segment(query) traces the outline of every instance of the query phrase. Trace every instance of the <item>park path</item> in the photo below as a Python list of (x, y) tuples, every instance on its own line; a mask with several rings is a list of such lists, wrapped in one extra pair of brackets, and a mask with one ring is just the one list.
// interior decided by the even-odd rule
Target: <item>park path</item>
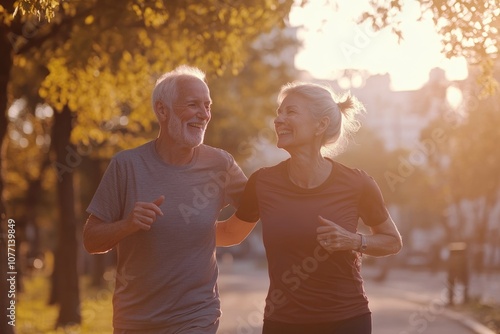
[[(366, 291), (370, 301), (370, 307), (373, 313), (373, 334), (411, 334), (415, 333), (438, 334), (459, 334), (488, 333), (487, 331), (481, 332), (485, 328), (462, 315), (454, 313), (445, 307), (446, 301), (446, 291), (445, 276), (438, 274), (416, 272), (405, 270), (392, 270), (384, 282), (377, 282), (370, 278), (376, 274), (371, 268), (363, 270)], [(265, 265), (246, 260), (220, 261), (219, 287), (221, 296), (221, 305), (223, 313), (218, 334), (254, 334), (261, 333), (263, 304), (268, 286), (268, 278)], [(476, 330), (471, 329), (476, 325)]]

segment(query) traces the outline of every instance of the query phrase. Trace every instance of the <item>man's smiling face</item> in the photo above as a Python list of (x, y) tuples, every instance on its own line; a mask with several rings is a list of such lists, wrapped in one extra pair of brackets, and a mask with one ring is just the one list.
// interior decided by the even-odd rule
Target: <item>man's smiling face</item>
[(173, 110), (169, 113), (168, 129), (169, 136), (179, 145), (193, 148), (200, 145), (203, 141), (207, 125), (211, 118), (211, 101), (209, 89), (205, 83), (200, 79), (189, 77), (179, 80), (177, 88), (177, 96), (173, 104)]

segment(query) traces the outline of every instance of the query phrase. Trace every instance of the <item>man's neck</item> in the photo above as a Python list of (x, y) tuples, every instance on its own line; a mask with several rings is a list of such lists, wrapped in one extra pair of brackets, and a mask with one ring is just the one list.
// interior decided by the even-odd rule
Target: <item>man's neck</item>
[(179, 166), (189, 164), (193, 159), (196, 147), (180, 147), (177, 145), (167, 142), (160, 137), (155, 140), (155, 149), (157, 153), (164, 162), (171, 165), (175, 165)]

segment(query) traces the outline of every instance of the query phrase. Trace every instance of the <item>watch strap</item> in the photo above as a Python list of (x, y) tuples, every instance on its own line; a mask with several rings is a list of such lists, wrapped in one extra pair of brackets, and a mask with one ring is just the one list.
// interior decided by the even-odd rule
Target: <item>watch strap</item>
[(365, 235), (364, 235), (360, 233), (356, 233), (360, 236), (361, 240), (361, 244), (359, 248), (358, 247), (358, 252), (363, 253), (367, 250), (367, 243)]

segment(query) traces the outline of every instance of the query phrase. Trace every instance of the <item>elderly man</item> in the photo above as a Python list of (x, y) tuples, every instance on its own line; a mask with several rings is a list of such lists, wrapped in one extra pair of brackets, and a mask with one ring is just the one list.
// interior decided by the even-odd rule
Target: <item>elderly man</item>
[(152, 93), (152, 105), (160, 126), (159, 134), (156, 139), (136, 148), (118, 153), (111, 161), (87, 210), (90, 215), (85, 226), (83, 236), (85, 248), (91, 253), (104, 253), (116, 247), (118, 257), (116, 283), (113, 301), (113, 317), (114, 333), (216, 333), (220, 315), (220, 302), (216, 283), (218, 274), (215, 252), (215, 239), (216, 221), (221, 209), (227, 205), (236, 206), (247, 179), (230, 154), (223, 150), (203, 145), (204, 134), (211, 117), (211, 99), (204, 73), (197, 68), (181, 66), (159, 78)]

